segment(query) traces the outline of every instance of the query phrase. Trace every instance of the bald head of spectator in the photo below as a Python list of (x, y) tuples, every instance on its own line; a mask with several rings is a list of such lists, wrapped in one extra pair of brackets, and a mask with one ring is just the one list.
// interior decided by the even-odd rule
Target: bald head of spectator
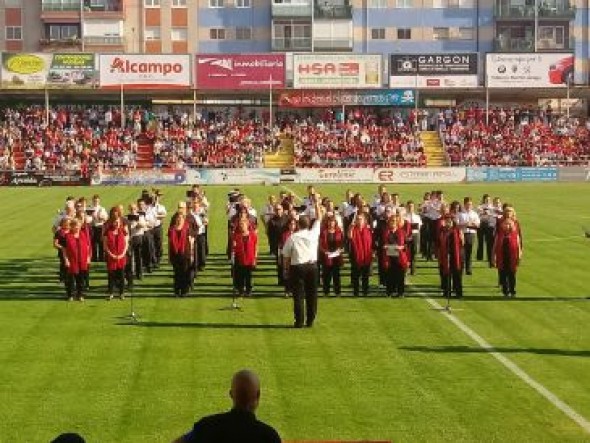
[(257, 409), (260, 398), (260, 381), (258, 377), (254, 372), (245, 369), (238, 372), (233, 376), (231, 385), (230, 396), (233, 400), (234, 408), (246, 411), (253, 412)]

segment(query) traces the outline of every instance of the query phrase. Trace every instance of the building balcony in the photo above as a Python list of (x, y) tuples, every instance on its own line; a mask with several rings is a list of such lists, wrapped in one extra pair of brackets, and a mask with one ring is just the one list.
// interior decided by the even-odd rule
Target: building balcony
[(351, 51), (353, 48), (353, 43), (352, 39), (348, 39), (328, 38), (323, 38), (314, 38), (314, 50), (321, 51)]
[(312, 14), (312, 9), (311, 2), (307, 3), (298, 3), (282, 2), (280, 3), (273, 1), (272, 6), (272, 14), (273, 18), (296, 18), (301, 17), (310, 18)]
[(84, 0), (82, 8), (81, 0), (65, 0), (57, 3), (56, 2), (42, 1), (41, 19), (45, 21), (66, 21), (79, 20), (82, 14), (85, 18), (99, 19), (103, 18), (108, 19), (124, 19), (124, 8), (121, 0), (100, 0), (96, 1)]
[(39, 45), (41, 52), (53, 52), (57, 51), (66, 52), (76, 52), (81, 50), (81, 40), (77, 38), (70, 38), (66, 39), (39, 39)]
[(84, 41), (85, 45), (90, 46), (124, 46), (124, 38), (121, 36), (85, 36)]
[[(494, 46), (495, 52), (520, 52), (531, 53), (535, 52), (534, 38), (506, 38), (498, 37), (494, 39)], [(575, 46), (575, 42), (573, 37), (570, 37), (569, 40), (559, 41), (552, 39), (547, 39), (539, 38), (537, 45), (537, 52), (541, 52), (548, 51), (552, 52), (569, 51), (573, 50)]]
[(272, 38), (272, 51), (310, 51), (312, 48), (312, 44), (311, 38), (305, 37), (298, 38)]
[[(497, 2), (494, 11), (496, 19), (509, 20), (525, 20), (529, 21), (535, 19), (535, 6), (523, 5), (509, 5)], [(551, 5), (545, 4), (539, 5), (537, 10), (538, 12), (537, 18), (540, 20), (548, 19), (552, 20), (559, 19), (570, 20), (574, 19), (576, 12), (575, 6), (570, 5), (568, 1)]]
[(352, 20), (352, 7), (349, 5), (330, 5), (326, 3), (325, 5), (320, 4), (316, 4), (314, 12), (316, 19), (339, 19)]

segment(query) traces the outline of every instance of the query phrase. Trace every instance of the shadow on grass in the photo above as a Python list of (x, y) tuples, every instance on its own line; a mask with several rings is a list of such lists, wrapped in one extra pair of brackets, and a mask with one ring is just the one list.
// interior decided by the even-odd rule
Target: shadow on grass
[(505, 347), (496, 347), (488, 349), (479, 347), (459, 346), (402, 346), (397, 349), (413, 352), (434, 353), (463, 353), (467, 354), (476, 353), (489, 353), (493, 352), (504, 353), (526, 353), (544, 355), (572, 356), (581, 357), (590, 357), (590, 350), (571, 350), (563, 349), (541, 348), (527, 348)]
[(292, 329), (292, 326), (284, 324), (244, 324), (222, 323), (194, 322), (161, 322), (147, 321), (143, 322), (141, 321), (136, 323), (130, 322), (123, 323), (122, 321), (116, 324), (120, 326), (133, 326), (151, 328), (186, 328), (209, 329)]

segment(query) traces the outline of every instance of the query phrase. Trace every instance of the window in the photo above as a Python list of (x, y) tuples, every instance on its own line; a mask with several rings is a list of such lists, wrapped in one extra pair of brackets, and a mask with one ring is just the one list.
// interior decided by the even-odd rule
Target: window
[(172, 28), (171, 31), (171, 40), (174, 41), (187, 41), (187, 28)]
[(213, 40), (225, 40), (225, 29), (223, 28), (211, 28), (210, 31), (210, 39)]
[(311, 49), (311, 25), (309, 21), (299, 20), (275, 20), (272, 31), (273, 45), (273, 50), (307, 50)]
[(146, 27), (145, 30), (144, 34), (145, 36), (145, 40), (160, 40), (161, 38), (161, 32), (160, 27)]
[(239, 27), (237, 28), (236, 29), (236, 40), (251, 40), (252, 38), (252, 29), (248, 27)]
[(474, 32), (473, 28), (469, 27), (459, 27), (457, 38), (460, 40), (473, 40), (474, 36)]
[(6, 34), (6, 40), (22, 40), (22, 27), (20, 26), (7, 26), (5, 36)]
[(49, 40), (55, 40), (53, 41), (63, 40), (76, 39), (79, 35), (79, 31), (78, 26), (74, 25), (65, 25), (56, 24), (52, 25), (49, 25), (47, 35), (49, 36)]
[(474, 0), (433, 0), (433, 8), (474, 8)]
[(160, 0), (144, 0), (144, 5), (147, 7), (160, 7)]
[(209, 0), (209, 7), (212, 8), (224, 8), (224, 0)]
[(383, 9), (387, 8), (387, 0), (369, 0), (368, 3), (368, 7), (371, 8), (379, 9)]
[(374, 40), (381, 40), (385, 39), (385, 28), (372, 28), (371, 31), (371, 39)]
[(443, 27), (435, 27), (437, 28), (433, 28), (433, 40), (444, 40), (449, 39), (449, 28)]
[(411, 39), (411, 28), (398, 28), (397, 31), (397, 38), (398, 40), (402, 40)]
[(540, 26), (538, 33), (538, 49), (566, 49), (565, 38), (565, 28), (562, 26)]
[(284, 4), (303, 5), (310, 5), (310, 0), (274, 0), (272, 1), (276, 4)]
[(396, 7), (399, 8), (412, 8), (413, 6), (413, 1), (411, 0), (396, 0)]
[(187, 0), (172, 0), (172, 7), (186, 7), (187, 5)]
[(251, 0), (236, 0), (235, 2), (235, 6), (238, 8), (250, 8), (251, 6)]

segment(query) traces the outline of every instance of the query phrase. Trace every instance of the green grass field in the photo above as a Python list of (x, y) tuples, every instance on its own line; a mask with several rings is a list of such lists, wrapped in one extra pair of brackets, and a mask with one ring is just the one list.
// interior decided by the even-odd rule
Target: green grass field
[[(140, 324), (128, 323), (129, 301), (104, 301), (105, 274), (102, 266), (95, 266), (91, 279), (93, 290), (85, 303), (63, 301), (63, 290), (56, 278), (57, 261), (51, 246), (50, 221), (68, 193), (88, 196), (98, 190), (105, 204), (127, 203), (139, 195), (139, 188), (0, 189), (3, 215), (0, 220), (0, 442), (45, 442), (66, 429), (82, 433), (89, 442), (167, 442), (190, 428), (196, 418), (229, 408), (228, 383), (233, 371), (246, 366), (259, 372), (263, 383), (259, 417), (275, 426), (286, 440), (323, 439), (386, 439), (398, 442), (488, 442), (590, 441), (590, 434), (512, 373), (427, 302), (426, 297), (437, 297), (438, 274), (433, 265), (421, 262), (406, 299), (385, 299), (380, 293), (368, 298), (320, 298), (318, 319), (313, 329), (292, 330), (292, 301), (282, 298), (267, 254), (255, 274), (255, 297), (245, 301), (243, 312), (228, 310), (231, 300), (229, 269), (223, 255), (225, 243), (224, 205), (229, 187), (210, 187), (206, 190), (213, 205), (211, 234), (212, 254), (206, 271), (199, 279), (194, 298), (173, 299), (168, 264), (140, 283), (135, 295)], [(457, 185), (443, 187), (450, 199), (489, 192), (515, 204), (524, 232), (524, 256), (518, 276), (518, 299), (505, 301), (497, 289), (495, 272), (478, 262), (472, 277), (465, 277), (465, 300), (455, 303), (454, 315), (583, 417), (590, 420), (590, 240), (583, 238), (581, 226), (590, 224), (588, 185), (551, 184)], [(260, 209), (269, 193), (278, 193), (279, 187), (242, 187)], [(389, 186), (403, 197), (417, 200), (429, 186)], [(165, 203), (169, 209), (184, 195), (185, 188), (165, 188)], [(346, 186), (319, 186), (320, 192), (341, 201)], [(376, 186), (355, 186), (366, 196), (373, 196)], [(301, 195), (305, 188), (293, 185)]]

